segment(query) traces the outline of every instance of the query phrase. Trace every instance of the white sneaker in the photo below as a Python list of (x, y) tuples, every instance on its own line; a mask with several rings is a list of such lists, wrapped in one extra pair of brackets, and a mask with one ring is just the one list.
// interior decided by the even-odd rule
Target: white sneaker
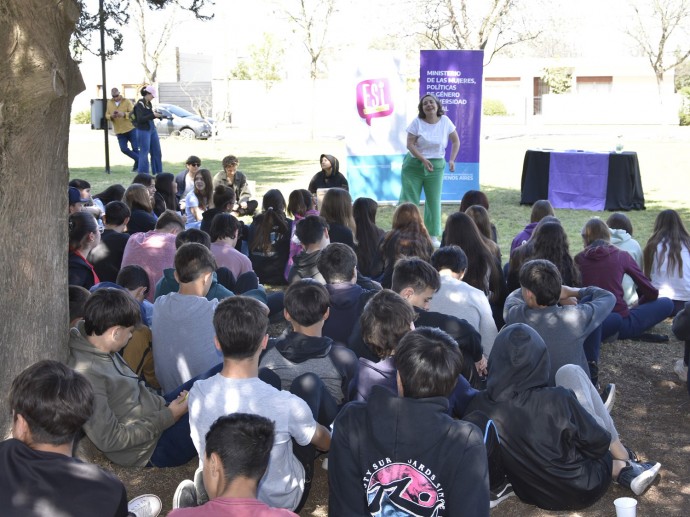
[(684, 364), (684, 359), (678, 359), (674, 364), (674, 371), (679, 378), (681, 382), (687, 382), (688, 374), (688, 366)]
[(435, 249), (436, 249), (440, 248), (441, 244), (441, 241), (436, 236), (432, 236), (431, 239), (432, 244)]
[(162, 507), (161, 501), (159, 497), (153, 494), (143, 494), (129, 501), (128, 506), (128, 511), (136, 517), (156, 517), (160, 514)]

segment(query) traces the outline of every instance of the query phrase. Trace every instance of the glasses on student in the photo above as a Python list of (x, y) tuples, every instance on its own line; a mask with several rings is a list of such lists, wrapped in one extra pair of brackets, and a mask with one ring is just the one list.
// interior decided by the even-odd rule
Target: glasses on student
[(201, 165), (199, 162), (198, 162), (193, 162), (188, 164), (191, 166), (198, 167)]

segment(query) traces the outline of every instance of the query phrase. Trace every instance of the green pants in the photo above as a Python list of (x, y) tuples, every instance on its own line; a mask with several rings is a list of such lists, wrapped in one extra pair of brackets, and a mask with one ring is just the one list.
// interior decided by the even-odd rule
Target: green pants
[(441, 196), (444, 170), (446, 163), (444, 159), (429, 159), (433, 166), (433, 172), (427, 171), (421, 161), (409, 153), (405, 156), (402, 166), (402, 176), (401, 180), (402, 186), (399, 203), (410, 202), (419, 206), (422, 189), (424, 189), (425, 197), (424, 223), (430, 235), (437, 237), (441, 237)]

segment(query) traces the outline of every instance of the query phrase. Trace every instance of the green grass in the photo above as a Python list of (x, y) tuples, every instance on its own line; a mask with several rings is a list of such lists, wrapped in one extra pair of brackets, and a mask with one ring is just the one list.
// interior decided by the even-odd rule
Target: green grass
[[(331, 139), (310, 140), (290, 133), (274, 134), (267, 132), (236, 132), (224, 141), (188, 141), (170, 138), (162, 140), (164, 171), (176, 173), (183, 169), (186, 157), (193, 154), (201, 157), (203, 166), (215, 173), (220, 170), (222, 157), (229, 153), (240, 157), (240, 167), (257, 185), (256, 198), (260, 198), (267, 189), (279, 188), (287, 198), (292, 189), (306, 187), (312, 175), (319, 169), (318, 156), (322, 153), (335, 154), (344, 164), (346, 155), (344, 141)], [(505, 261), (513, 238), (529, 221), (531, 207), (519, 205), (520, 196), (519, 185), (524, 152), (528, 147), (578, 148), (601, 149), (604, 142), (613, 141), (608, 135), (632, 130), (590, 128), (590, 132), (576, 128), (581, 134), (530, 135), (482, 140), (481, 187), (490, 200), (490, 218), (497, 228), (500, 246)], [(626, 138), (626, 148), (638, 151), (647, 210), (626, 212), (634, 227), (634, 237), (644, 247), (651, 233), (657, 213), (666, 208), (675, 208), (690, 228), (690, 207), (685, 199), (690, 189), (690, 175), (685, 171), (690, 159), (690, 148), (684, 135), (666, 134), (666, 128), (637, 128), (638, 134)], [(92, 192), (96, 193), (113, 183), (129, 184), (133, 175), (130, 171), (131, 161), (119, 153), (115, 139), (110, 139), (111, 175), (104, 174), (102, 166), (102, 139), (97, 132), (73, 131), (70, 147), (70, 177), (86, 179), (92, 184)], [(571, 252), (575, 256), (582, 248), (580, 229), (590, 217), (608, 218), (611, 212), (595, 212), (583, 210), (555, 210), (568, 234)], [(380, 206), (376, 221), (383, 229), (390, 229), (394, 206)], [(443, 205), (443, 221), (458, 208), (457, 204)]]

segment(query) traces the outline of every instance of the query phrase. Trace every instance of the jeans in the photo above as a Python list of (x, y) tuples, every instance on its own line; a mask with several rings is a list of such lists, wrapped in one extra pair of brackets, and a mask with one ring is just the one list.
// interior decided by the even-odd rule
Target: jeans
[(650, 328), (670, 316), (674, 307), (673, 301), (668, 298), (658, 298), (657, 300), (643, 304), (631, 309), (627, 317), (622, 317), (616, 313), (609, 315), (602, 325), (602, 338), (605, 339), (613, 335), (618, 332), (618, 339), (630, 339), (638, 337)]
[(139, 146), (139, 153), (138, 172), (143, 173), (149, 173), (149, 153), (151, 157), (151, 170), (154, 176), (162, 171), (162, 157), (159, 137), (154, 125), (153, 121), (149, 121), (150, 126), (148, 130), (137, 130)]
[[(135, 163), (138, 167), (139, 154), (138, 135), (136, 129), (132, 129), (131, 131), (119, 134), (116, 135), (121, 152), (134, 160)], [(131, 151), (128, 145), (128, 143), (131, 144)]]
[[(149, 462), (150, 466), (162, 468), (184, 465), (198, 455), (191, 438), (188, 411), (174, 424), (165, 430), (160, 436), (153, 454)], [(220, 372), (224, 364), (220, 363), (209, 370), (190, 380), (164, 396), (164, 398), (168, 404), (176, 399), (182, 391), (189, 391), (196, 380), (206, 379)]]

